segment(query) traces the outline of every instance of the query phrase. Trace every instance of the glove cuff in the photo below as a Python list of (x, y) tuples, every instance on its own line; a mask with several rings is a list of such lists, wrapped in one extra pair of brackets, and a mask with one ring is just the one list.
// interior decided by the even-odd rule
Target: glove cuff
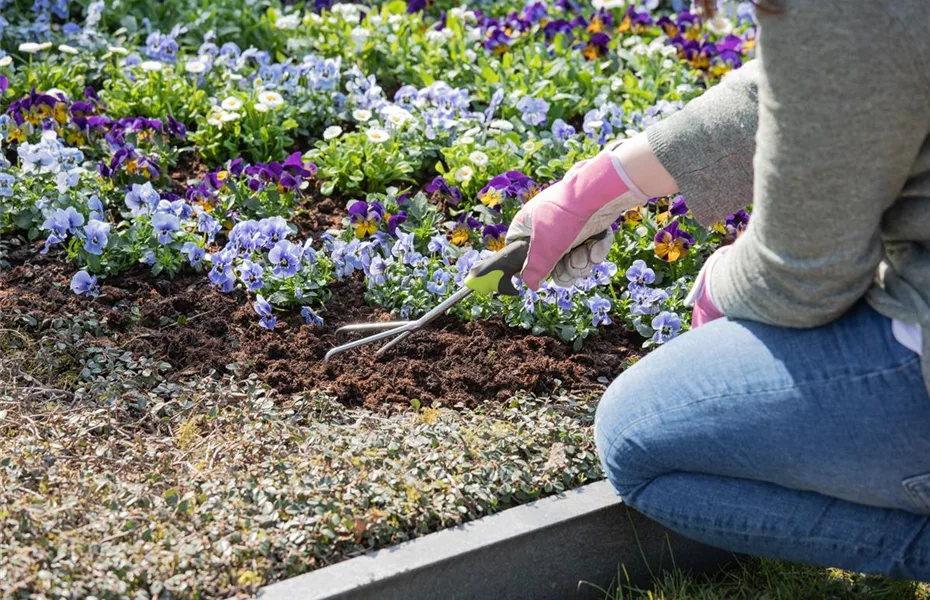
[(623, 166), (618, 155), (618, 151), (625, 140), (619, 140), (609, 145), (605, 150), (609, 155), (614, 168), (621, 179), (630, 191), (637, 196), (641, 197), (644, 203), (649, 197), (635, 184)]

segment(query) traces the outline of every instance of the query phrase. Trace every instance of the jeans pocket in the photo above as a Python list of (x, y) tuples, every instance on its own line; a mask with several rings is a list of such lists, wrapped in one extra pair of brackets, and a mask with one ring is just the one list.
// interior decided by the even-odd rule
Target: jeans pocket
[(902, 482), (905, 491), (915, 505), (915, 508), (924, 514), (930, 513), (930, 473), (906, 478)]

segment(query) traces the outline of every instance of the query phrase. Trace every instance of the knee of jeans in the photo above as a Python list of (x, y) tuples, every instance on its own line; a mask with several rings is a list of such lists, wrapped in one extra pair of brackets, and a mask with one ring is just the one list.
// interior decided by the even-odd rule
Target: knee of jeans
[(627, 499), (635, 489), (662, 473), (655, 460), (645, 451), (654, 421), (643, 417), (642, 406), (650, 398), (639, 395), (647, 391), (636, 385), (629, 385), (630, 381), (625, 375), (618, 378), (605, 392), (596, 410), (594, 430), (596, 447), (606, 476), (620, 495)]

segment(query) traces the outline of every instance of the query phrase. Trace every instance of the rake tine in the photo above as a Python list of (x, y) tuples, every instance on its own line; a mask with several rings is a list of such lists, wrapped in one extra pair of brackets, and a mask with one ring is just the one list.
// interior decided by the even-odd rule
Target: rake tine
[(472, 289), (464, 287), (447, 299), (415, 321), (404, 321), (388, 323), (378, 323), (351, 325), (341, 328), (336, 331), (356, 331), (384, 329), (394, 324), (392, 328), (333, 348), (325, 354), (324, 361), (328, 360), (337, 354), (358, 347), (379, 341), (394, 336), (399, 336), (388, 343), (377, 352), (377, 356), (380, 356), (406, 338), (414, 331), (419, 329), (448, 311), (452, 306), (472, 293)]
[(377, 351), (375, 355), (379, 357), (382, 356), (405, 339), (411, 335), (412, 331), (405, 331), (399, 335), (399, 336), (388, 342)]
[(392, 329), (400, 327), (412, 322), (408, 320), (403, 321), (378, 322), (370, 323), (363, 323), (346, 325), (337, 329), (335, 333), (337, 334), (360, 331), (378, 330), (385, 329)]
[(414, 322), (369, 336), (335, 347), (328, 351), (323, 358), (325, 362), (335, 355), (348, 350), (397, 335), (399, 335), (410, 329), (416, 323)]

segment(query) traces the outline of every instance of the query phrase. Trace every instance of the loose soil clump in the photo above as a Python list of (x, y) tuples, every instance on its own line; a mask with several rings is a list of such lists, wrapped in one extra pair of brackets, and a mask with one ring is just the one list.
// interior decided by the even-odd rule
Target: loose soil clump
[(634, 335), (615, 325), (590, 338), (579, 353), (560, 340), (509, 327), (500, 320), (463, 322), (451, 317), (441, 318), (403, 342), (385, 358), (375, 358), (376, 345), (351, 351), (324, 363), (321, 358), (330, 347), (347, 340), (337, 338), (334, 331), (343, 324), (392, 319), (390, 314), (364, 303), (364, 284), (357, 278), (333, 285), (334, 296), (320, 312), (326, 323), (323, 327), (306, 326), (296, 310), (281, 314), (273, 333), (260, 327), (250, 302), (240, 293), (222, 294), (212, 289), (203, 274), (188, 274), (170, 280), (153, 278), (144, 270), (125, 273), (102, 282), (100, 297), (93, 300), (77, 297), (67, 287), (75, 268), (29, 248), (11, 255), (11, 268), (0, 273), (0, 326), (11, 327), (19, 314), (32, 316), (40, 325), (55, 318), (68, 319), (92, 307), (104, 325), (98, 345), (113, 345), (172, 364), (175, 377), (206, 375), (235, 363), (242, 373), (252, 373), (283, 394), (326, 389), (345, 404), (384, 408), (417, 400), (424, 406), (436, 401), (448, 406), (459, 404), (473, 406), (489, 400), (507, 400), (520, 391), (550, 393), (559, 389), (596, 392), (620, 372), (625, 361), (638, 354)]

